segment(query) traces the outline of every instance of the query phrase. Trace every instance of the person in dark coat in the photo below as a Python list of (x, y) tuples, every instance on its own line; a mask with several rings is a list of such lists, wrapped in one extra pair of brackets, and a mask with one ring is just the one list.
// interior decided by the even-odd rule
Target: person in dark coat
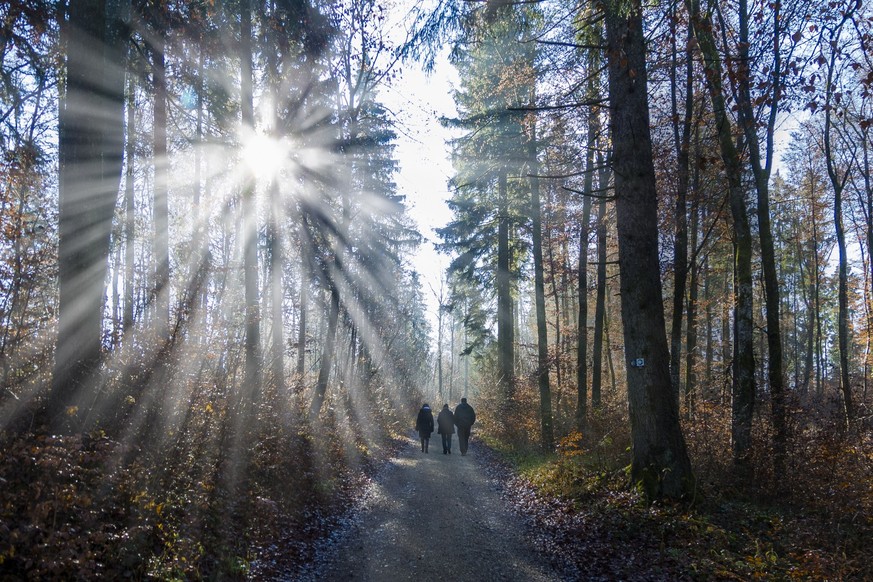
[(454, 416), (452, 412), (449, 408), (448, 404), (444, 404), (443, 408), (439, 414), (437, 419), (438, 429), (438, 433), (442, 435), (443, 454), (451, 454), (452, 435), (455, 433), (454, 422)]
[(429, 439), (434, 430), (434, 418), (431, 410), (428, 404), (424, 403), (418, 414), (416, 422), (416, 430), (418, 431), (421, 441), (422, 452), (428, 453)]
[(462, 455), (466, 455), (468, 448), (470, 434), (472, 425), (475, 423), (476, 417), (475, 411), (467, 402), (467, 398), (462, 398), (460, 404), (455, 408), (454, 415), (454, 424), (458, 427), (459, 447)]

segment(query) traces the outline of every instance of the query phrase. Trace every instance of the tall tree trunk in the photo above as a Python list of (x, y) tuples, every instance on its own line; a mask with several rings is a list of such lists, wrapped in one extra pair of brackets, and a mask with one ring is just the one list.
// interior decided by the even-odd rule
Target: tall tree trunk
[(305, 258), (301, 258), (300, 283), (299, 299), (298, 336), (297, 368), (298, 380), (302, 382), (303, 377), (305, 373), (305, 355), (306, 347), (308, 296), (308, 278), (306, 273)]
[(673, 120), (674, 144), (677, 154), (677, 188), (674, 215), (675, 225), (674, 248), (674, 287), (671, 332), (670, 370), (674, 393), (678, 408), (681, 385), (680, 377), (683, 318), (688, 270), (687, 196), (689, 187), (689, 158), (691, 127), (693, 111), (693, 63), (691, 59), (691, 33), (689, 29), (685, 53), (686, 57), (685, 78), (685, 99), (680, 129), (680, 119), (677, 101), (677, 88), (676, 73), (678, 57), (675, 29), (677, 18), (675, 13), (670, 21), (672, 26), (671, 101)]
[(330, 281), (330, 299), (327, 328), (322, 352), (321, 363), (309, 414), (311, 422), (315, 420), (319, 414), (324, 402), (331, 368), (333, 364), (340, 306), (340, 296), (335, 282)]
[(502, 170), (499, 177), (498, 242), (498, 250), (496, 279), (497, 283), (498, 335), (498, 353), (499, 383), (501, 387), (501, 395), (504, 400), (502, 404), (507, 404), (511, 397), (514, 384), (514, 367), (513, 322), (510, 267), (509, 222), (507, 183), (506, 171)]
[(563, 368), (564, 342), (562, 328), (562, 316), (564, 315), (557, 285), (558, 275), (554, 250), (555, 244), (555, 239), (552, 233), (556, 213), (547, 211), (546, 221), (544, 225), (545, 235), (545, 248), (548, 255), (549, 277), (551, 285), (551, 294), (554, 304), (555, 317), (554, 321), (555, 337), (555, 343), (557, 355), (555, 366), (557, 390), (555, 405), (556, 412), (560, 417), (560, 397), (563, 387)]
[(124, 193), (124, 239), (125, 253), (124, 294), (122, 322), (122, 327), (126, 338), (131, 331), (134, 321), (134, 293), (135, 225), (134, 173), (136, 136), (135, 127), (135, 83), (136, 75), (129, 71), (127, 84), (128, 90), (126, 119), (126, 142), (125, 155), (126, 161)]
[(279, 223), (281, 212), (277, 207), (280, 203), (278, 188), (273, 187), (272, 191), (273, 203), (273, 214), (269, 237), (269, 275), (271, 294), (271, 328), (272, 332), (271, 345), (271, 363), (274, 387), (279, 398), (283, 398), (285, 387), (284, 344), (283, 277), (282, 278), (283, 252), (281, 230)]
[(445, 312), (444, 307), (442, 293), (442, 288), (439, 299), (439, 303), (437, 317), (437, 338), (438, 342), (437, 349), (437, 386), (439, 399), (442, 400), (444, 395), (443, 388), (443, 320)]
[(772, 167), (775, 126), (781, 98), (781, 75), (780, 31), (781, 3), (772, 4), (772, 15), (774, 24), (773, 51), (773, 89), (770, 98), (770, 112), (766, 128), (766, 143), (763, 161), (758, 138), (758, 122), (753, 109), (750, 86), (751, 78), (749, 48), (749, 18), (747, 0), (739, 0), (740, 29), (738, 82), (740, 98), (738, 102), (739, 118), (747, 144), (758, 196), (757, 213), (765, 293), (768, 357), (768, 376), (771, 398), (771, 419), (773, 426), (774, 471), (778, 478), (784, 477), (787, 437), (783, 346), (781, 328), (781, 296), (777, 271), (773, 238), (771, 230), (769, 184)]
[[(731, 305), (727, 298), (731, 297), (734, 289), (732, 275), (734, 271), (726, 271), (723, 274), (723, 290), (722, 297), (726, 299), (722, 301), (721, 326), (721, 361), (723, 374), (727, 374), (730, 371), (731, 384), (733, 385), (732, 345), (734, 328), (731, 324)], [(728, 400), (725, 394), (727, 382), (724, 382), (722, 388), (722, 397), (720, 401), (723, 404)], [(731, 368), (728, 367), (728, 363), (731, 363)]]
[[(873, 167), (870, 158), (871, 138), (869, 125), (861, 129), (861, 140), (863, 155), (861, 172), (864, 184), (864, 195), (862, 202), (865, 212), (867, 253), (868, 257), (868, 268), (865, 276), (868, 280), (867, 293), (867, 329), (873, 331), (873, 178), (871, 174)], [(863, 397), (865, 401), (868, 389), (871, 352), (871, 343), (873, 339), (868, 331), (864, 364), (863, 385)]]
[(704, 373), (704, 379), (703, 386), (706, 386), (710, 392), (712, 390), (712, 367), (714, 355), (713, 321), (714, 321), (713, 304), (713, 300), (711, 292), (711, 280), (714, 276), (712, 269), (711, 270), (708, 256), (704, 261), (703, 267), (704, 277), (703, 290), (705, 310), (705, 324)]
[(849, 373), (849, 349), (848, 286), (847, 269), (848, 261), (842, 214), (842, 188), (835, 188), (834, 195), (834, 226), (837, 238), (839, 255), (838, 314), (838, 336), (840, 371), (840, 388), (842, 392), (845, 416), (847, 424), (851, 423), (854, 418), (854, 411)]
[[(597, 271), (595, 316), (592, 358), (592, 378), (591, 391), (592, 409), (596, 411), (600, 406), (601, 401), (603, 360), (606, 288), (607, 236), (606, 221), (606, 199), (601, 197), (598, 202), (598, 209), (596, 221), (597, 254), (598, 258)], [(601, 181), (599, 190), (603, 196), (605, 185)]]
[(629, 410), (631, 423), (633, 454), (630, 477), (632, 482), (641, 484), (649, 497), (683, 497), (695, 486), (670, 380), (669, 357), (662, 297), (658, 250), (658, 209), (649, 120), (645, 44), (640, 0), (621, 4), (605, 2), (610, 105), (619, 253), (622, 315), (626, 356)]
[(735, 290), (733, 380), (732, 385), (732, 440), (735, 467), (741, 471), (745, 470), (752, 447), (751, 433), (755, 395), (754, 363), (753, 286), (751, 265), (752, 249), (752, 239), (742, 179), (743, 172), (738, 153), (734, 144), (731, 123), (728, 118), (722, 81), (722, 66), (717, 47), (714, 40), (710, 18), (700, 13), (699, 0), (686, 0), (695, 36), (703, 57), (705, 74), (714, 114), (721, 153), (729, 186), (730, 207), (733, 219)]
[[(550, 370), (548, 354), (548, 335), (545, 302), (545, 287), (543, 261), (542, 226), (537, 138), (537, 119), (533, 115), (528, 145), (528, 161), (530, 173), (530, 182), (531, 196), (530, 209), (532, 221), (532, 233), (534, 268), (537, 335), (537, 352), (538, 358), (537, 377), (540, 399), (541, 444), (545, 451), (552, 451), (554, 443), (550, 381)], [(536, 104), (532, 94), (531, 105)]]
[[(258, 231), (254, 179), (250, 179), (245, 186), (242, 195), (243, 231), (243, 246), (245, 313), (245, 382), (244, 394), (250, 401), (244, 406), (253, 406), (258, 399), (261, 367), (260, 354), (261, 347), (260, 332), (260, 314), (258, 272)], [(243, 0), (241, 7), (240, 33), (241, 77), (241, 120), (244, 127), (254, 128), (252, 53), (252, 18), (251, 0)]]
[(832, 124), (833, 77), (837, 66), (836, 62), (842, 27), (848, 20), (852, 11), (851, 9), (843, 15), (843, 19), (830, 37), (831, 55), (829, 60), (826, 90), (825, 122), (824, 141), (827, 170), (832, 186), (834, 195), (833, 215), (835, 232), (837, 239), (839, 257), (838, 276), (838, 337), (840, 372), (840, 388), (842, 392), (846, 425), (850, 425), (854, 418), (854, 410), (849, 373), (849, 320), (848, 297), (848, 261), (842, 210), (842, 195), (851, 173), (849, 168), (845, 168), (841, 177), (834, 161)]
[[(267, 277), (270, 285), (271, 329), (271, 348), (270, 361), (274, 388), (281, 402), (285, 401), (284, 323), (284, 288), (283, 283), (284, 241), (282, 225), (285, 211), (284, 198), (279, 191), (278, 176), (270, 176), (269, 197), (270, 219), (268, 232), (269, 262)], [(285, 61), (288, 57), (279, 50), (270, 50), (266, 56), (266, 68), (268, 76), (267, 89), (274, 108), (269, 114), (269, 130), (274, 134), (278, 133), (281, 83), (279, 60)], [(268, 43), (278, 43), (271, 28), (267, 34)], [(270, 12), (276, 11), (275, 2), (270, 1)]]
[[(686, 361), (684, 395), (686, 417), (690, 419), (694, 415), (696, 388), (697, 328), (697, 308), (699, 277), (699, 262), (697, 258), (697, 250), (699, 227), (699, 204), (693, 203), (691, 218), (691, 225), (690, 244), (693, 256), (690, 266), (690, 275), (687, 311), (686, 348)], [(695, 187), (695, 192), (699, 191)]]
[(103, 300), (107, 272), (112, 223), (123, 165), (124, 81), (125, 30), (116, 4), (110, 11), (105, 0), (77, 0), (68, 6), (68, 20), (61, 22), (63, 40), (66, 44), (66, 84), (59, 113), (59, 274), (58, 330), (51, 394), (47, 404), (49, 419), (66, 426), (65, 418), (72, 418), (92, 384), (96, 381), (101, 359)]
[[(588, 332), (587, 328), (588, 312), (588, 252), (590, 228), (591, 198), (593, 194), (594, 160), (594, 151), (599, 130), (599, 113), (592, 109), (588, 114), (585, 176), (583, 189), (582, 212), (580, 228), (578, 268), (578, 306), (576, 351), (577, 355), (576, 377), (577, 383), (577, 400), (576, 429), (584, 434), (587, 426), (588, 370)], [(589, 67), (589, 98), (593, 99), (596, 92), (594, 84), (597, 77), (590, 73), (594, 66)]]
[[(154, 235), (153, 244), (155, 260), (155, 274), (154, 297), (155, 307), (153, 324), (157, 341), (163, 345), (169, 338), (170, 301), (169, 276), (169, 209), (168, 205), (169, 167), (167, 132), (167, 86), (165, 52), (166, 41), (161, 30), (154, 34), (153, 57), (154, 120), (153, 125), (154, 189)], [(163, 18), (156, 18), (156, 27), (161, 27)]]

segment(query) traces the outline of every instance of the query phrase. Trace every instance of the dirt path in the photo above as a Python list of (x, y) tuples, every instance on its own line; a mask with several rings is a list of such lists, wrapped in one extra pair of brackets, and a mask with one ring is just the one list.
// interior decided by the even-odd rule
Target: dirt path
[(552, 567), (549, 558), (534, 549), (523, 521), (507, 507), (501, 498), (501, 484), (495, 479), (489, 478), (477, 453), (475, 437), (466, 456), (460, 456), (455, 438), (452, 455), (443, 455), (439, 436), (434, 434), (428, 454), (421, 453), (419, 443), (411, 438), (373, 482), (348, 530), (338, 534), (319, 561), (323, 563), (305, 576), (306, 580), (361, 580), (365, 581), (448, 580), (461, 581), (486, 580), (551, 581), (565, 578)]

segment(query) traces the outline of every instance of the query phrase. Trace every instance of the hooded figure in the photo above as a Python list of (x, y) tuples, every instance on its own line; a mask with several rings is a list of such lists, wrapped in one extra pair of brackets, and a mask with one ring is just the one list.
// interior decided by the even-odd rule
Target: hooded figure
[(452, 436), (455, 432), (454, 425), (454, 416), (451, 410), (449, 409), (448, 404), (444, 404), (443, 408), (439, 414), (437, 419), (438, 429), (438, 433), (442, 435), (443, 454), (451, 454), (451, 450)]
[(454, 424), (458, 427), (459, 445), (462, 455), (466, 455), (468, 447), (471, 428), (477, 418), (474, 410), (467, 402), (467, 398), (462, 398), (460, 403), (456, 408), (454, 412)]
[(428, 453), (429, 439), (434, 430), (434, 420), (432, 412), (428, 404), (424, 403), (418, 414), (416, 422), (416, 430), (418, 431), (421, 441), (422, 452)]

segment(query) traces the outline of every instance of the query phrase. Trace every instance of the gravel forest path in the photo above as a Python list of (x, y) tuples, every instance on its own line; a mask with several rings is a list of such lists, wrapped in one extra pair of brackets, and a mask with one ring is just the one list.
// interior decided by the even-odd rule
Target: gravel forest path
[(491, 581), (551, 581), (565, 579), (549, 557), (535, 550), (528, 524), (503, 501), (499, 475), (490, 474), (485, 461), (477, 455), (475, 436), (466, 457), (459, 453), (455, 436), (452, 455), (443, 455), (439, 436), (434, 434), (428, 454), (421, 452), (418, 441), (410, 438), (407, 446), (403, 446), (371, 483), (347, 531), (337, 535), (318, 560), (319, 564), (305, 576), (306, 580), (347, 580), (381, 582), (416, 580)]

